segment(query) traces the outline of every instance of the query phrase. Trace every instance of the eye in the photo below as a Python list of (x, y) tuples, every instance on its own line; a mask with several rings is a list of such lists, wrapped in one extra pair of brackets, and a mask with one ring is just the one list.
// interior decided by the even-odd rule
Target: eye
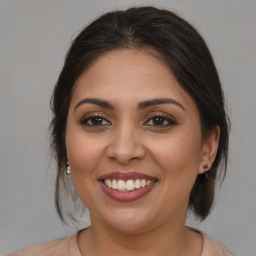
[(154, 126), (165, 127), (175, 125), (177, 125), (177, 121), (172, 118), (162, 115), (155, 115), (148, 119), (145, 123), (147, 125)]
[(108, 121), (108, 120), (101, 116), (89, 116), (91, 117), (86, 117), (81, 120), (80, 123), (80, 124), (90, 126), (102, 126), (109, 125), (112, 123)]

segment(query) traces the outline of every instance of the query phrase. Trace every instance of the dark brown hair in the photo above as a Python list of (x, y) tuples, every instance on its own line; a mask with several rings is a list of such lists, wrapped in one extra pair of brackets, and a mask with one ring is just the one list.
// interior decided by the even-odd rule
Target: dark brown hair
[[(219, 146), (216, 158), (207, 177), (199, 174), (190, 195), (189, 206), (193, 213), (202, 220), (206, 218), (212, 208), (214, 197), (215, 183), (221, 172), (223, 178), (226, 172), (228, 151), (229, 120), (225, 112), (223, 94), (217, 71), (212, 57), (204, 41), (197, 31), (187, 22), (172, 12), (151, 7), (139, 7), (106, 13), (94, 21), (81, 32), (74, 40), (66, 56), (65, 62), (54, 90), (51, 102), (53, 117), (51, 124), (52, 134), (52, 145), (57, 161), (57, 173), (55, 197), (56, 209), (61, 219), (65, 222), (61, 190), (63, 186), (69, 191), (69, 185), (65, 176), (67, 156), (66, 155), (65, 136), (67, 116), (70, 102), (73, 85), (82, 73), (96, 58), (109, 51), (115, 49), (130, 48), (143, 49), (147, 48), (154, 49), (164, 60), (179, 83), (194, 100), (199, 110), (201, 121), (202, 133), (204, 137), (216, 126), (220, 126), (220, 135)], [(221, 162), (223, 169), (219, 171)]]

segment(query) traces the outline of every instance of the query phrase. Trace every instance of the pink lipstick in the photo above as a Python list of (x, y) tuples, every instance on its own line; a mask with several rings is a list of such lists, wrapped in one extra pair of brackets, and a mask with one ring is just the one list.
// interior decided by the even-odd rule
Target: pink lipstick
[(113, 172), (111, 173), (110, 173), (103, 175), (98, 178), (98, 180), (115, 179), (119, 180), (120, 179), (122, 180), (137, 179), (156, 180), (157, 180), (157, 178), (144, 174), (136, 172), (122, 173), (124, 172)]
[(101, 187), (105, 193), (107, 195), (113, 199), (119, 201), (133, 201), (138, 199), (147, 194), (155, 185), (158, 180), (154, 177), (145, 174), (134, 172), (125, 173), (119, 172), (114, 172), (103, 175), (98, 178), (99, 184), (100, 182)]

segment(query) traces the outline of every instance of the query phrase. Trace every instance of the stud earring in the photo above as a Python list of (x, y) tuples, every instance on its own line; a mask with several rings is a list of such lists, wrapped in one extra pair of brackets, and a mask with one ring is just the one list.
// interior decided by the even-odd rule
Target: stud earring
[(204, 164), (203, 166), (205, 177), (208, 178), (209, 169), (211, 168), (211, 166), (210, 168), (208, 164)]
[(66, 173), (68, 175), (70, 175), (70, 169), (69, 162), (67, 162), (67, 166)]
[(209, 167), (209, 165), (208, 164), (204, 164), (203, 167), (204, 171), (207, 171)]

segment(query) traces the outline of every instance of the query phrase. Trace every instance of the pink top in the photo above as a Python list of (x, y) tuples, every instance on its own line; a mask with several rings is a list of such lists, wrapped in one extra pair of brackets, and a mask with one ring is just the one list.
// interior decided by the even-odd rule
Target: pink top
[[(78, 246), (77, 239), (77, 234), (70, 237), (67, 237), (52, 241), (47, 243), (30, 246), (12, 253), (5, 255), (6, 256), (81, 256)], [(222, 244), (202, 233), (203, 239), (203, 248), (201, 256), (236, 256), (227, 250), (228, 249)]]

